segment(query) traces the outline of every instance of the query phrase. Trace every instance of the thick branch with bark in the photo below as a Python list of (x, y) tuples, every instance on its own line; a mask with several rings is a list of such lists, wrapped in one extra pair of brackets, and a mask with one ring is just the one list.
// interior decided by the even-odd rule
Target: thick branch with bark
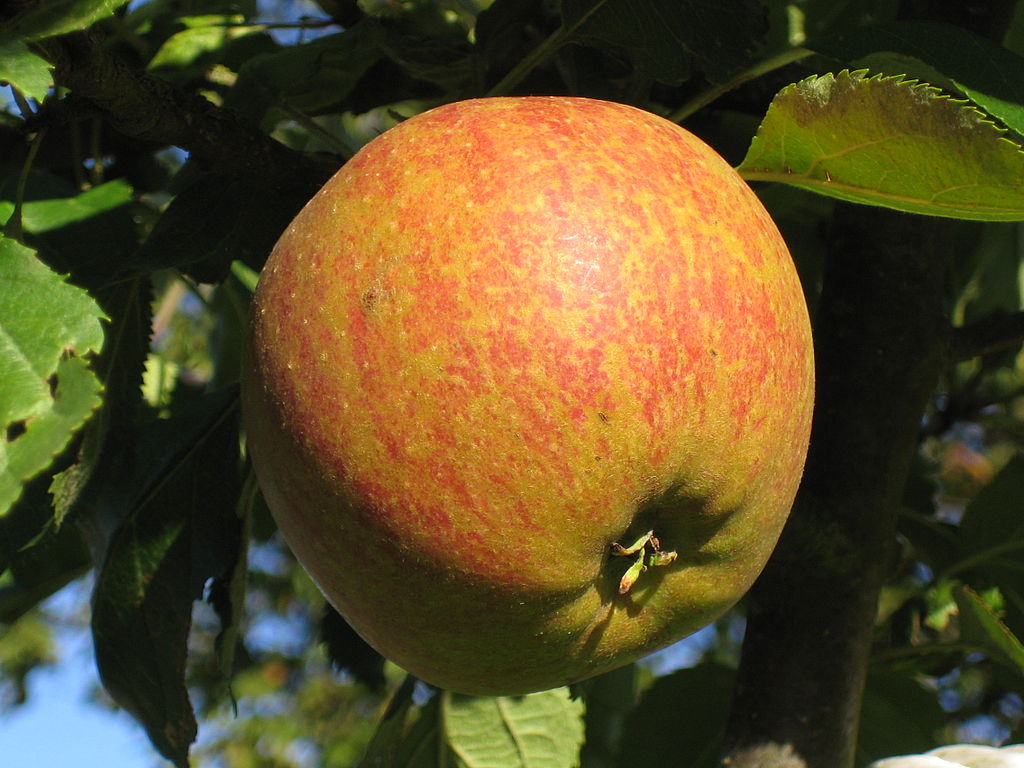
[(772, 559), (750, 595), (749, 616), (733, 710), (727, 734), (723, 763), (730, 768), (848, 768), (853, 765), (859, 711), (879, 593), (892, 561), (897, 511), (916, 446), (921, 416), (947, 358), (948, 323), (942, 311), (949, 238), (942, 235), (950, 223), (844, 204), (837, 213), (815, 330), (818, 378), (815, 422), (804, 480), (788, 524)]
[(332, 169), (319, 166), (308, 157), (279, 143), (253, 125), (248, 124), (232, 111), (215, 105), (201, 95), (185, 91), (112, 55), (92, 33), (76, 33), (44, 41), (45, 52), (55, 66), (55, 79), (78, 99), (84, 99), (99, 111), (108, 123), (119, 132), (144, 141), (178, 146), (188, 151), (191, 157), (212, 170), (230, 176), (259, 176), (275, 185), (319, 187)]

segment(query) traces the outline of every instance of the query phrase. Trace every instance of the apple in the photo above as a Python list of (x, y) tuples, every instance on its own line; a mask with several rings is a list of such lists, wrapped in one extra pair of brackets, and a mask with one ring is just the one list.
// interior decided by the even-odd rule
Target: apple
[(760, 572), (780, 533), (799, 482), (807, 448), (813, 397), (812, 339), (801, 286), (781, 234), (748, 186), (714, 151), (681, 127), (634, 107), (583, 98), (520, 97), (478, 99), (448, 104), (409, 119), (370, 142), (334, 176), (297, 216), (269, 256), (256, 293), (241, 388), (247, 444), (264, 496), (288, 544), (330, 602), (377, 651), (432, 685), (470, 694), (513, 695), (569, 684), (623, 665), (700, 629), (736, 603)]

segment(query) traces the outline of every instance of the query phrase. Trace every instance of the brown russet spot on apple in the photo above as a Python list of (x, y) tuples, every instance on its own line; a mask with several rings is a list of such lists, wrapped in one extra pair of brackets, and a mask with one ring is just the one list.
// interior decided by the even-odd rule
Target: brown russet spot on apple
[[(382, 653), (430, 683), (472, 694), (515, 694), (561, 685), (607, 671), (694, 632), (737, 602), (758, 574), (776, 541), (797, 488), (807, 445), (813, 394), (812, 344), (803, 294), (785, 244), (761, 204), (732, 168), (694, 136), (663, 119), (628, 106), (578, 98), (537, 97), (471, 100), (447, 105), (409, 119), (362, 148), (301, 212), (273, 250), (256, 294), (242, 386), (248, 445), (265, 497), (285, 537), (323, 592), (361, 635)], [(627, 557), (611, 555), (611, 541), (628, 549), (649, 530), (655, 533)], [(637, 576), (620, 595), (624, 570)]]

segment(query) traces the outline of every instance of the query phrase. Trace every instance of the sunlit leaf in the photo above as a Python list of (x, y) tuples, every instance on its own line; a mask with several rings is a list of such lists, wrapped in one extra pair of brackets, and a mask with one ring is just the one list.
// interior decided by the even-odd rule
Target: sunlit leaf
[[(76, 196), (25, 202), (22, 213), (23, 225), (27, 232), (41, 233), (62, 228), (94, 217), (99, 214), (127, 205), (132, 200), (132, 190), (129, 184), (121, 178), (89, 189)], [(3, 200), (0, 204), (0, 221), (6, 221), (13, 209), (13, 204)]]
[(28, 49), (24, 41), (9, 33), (0, 31), (0, 81), (9, 82), (25, 96), (41, 101), (47, 94), (53, 80), (49, 63)]
[(452, 750), (468, 768), (482, 768), (497, 764), (511, 768), (559, 768), (576, 765), (584, 733), (582, 699), (571, 699), (567, 687), (519, 697), (474, 697), (443, 693), (442, 708), (447, 741)]
[(23, 483), (48, 466), (99, 404), (100, 385), (83, 356), (99, 351), (103, 344), (102, 311), (86, 292), (69, 284), (37, 259), (34, 252), (9, 238), (0, 238), (0, 321), (0, 423), (6, 431), (0, 438), (0, 515), (4, 514), (20, 494)]
[(812, 77), (785, 88), (776, 96), (739, 170), (747, 180), (783, 182), (844, 200), (928, 215), (987, 220), (1024, 220), (1024, 153), (973, 107), (947, 97), (930, 87), (905, 80), (845, 72)]
[[(188, 17), (180, 20), (187, 28), (170, 36), (160, 47), (146, 66), (151, 70), (164, 69), (188, 69), (198, 61), (218, 52), (233, 40), (260, 30), (259, 26), (247, 26), (242, 24), (243, 17), (237, 16), (214, 15), (212, 16)], [(174, 76), (181, 78), (180, 72)]]
[(27, 39), (33, 40), (84, 29), (99, 20), (111, 16), (117, 9), (126, 4), (129, 0), (46, 0), (42, 2), (24, 3), (25, 9), (8, 20), (4, 26), (16, 34)]
[[(22, 225), (25, 232), (33, 235), (32, 243), (50, 262), (70, 271), (79, 281), (91, 287), (125, 271), (125, 257), (135, 246), (137, 239), (131, 208), (134, 193), (131, 185), (121, 178), (94, 187), (72, 196), (33, 200), (24, 203), (22, 210)], [(13, 202), (0, 199), (0, 222), (6, 222), (13, 211)]]
[[(379, 765), (394, 768), (485, 768), (493, 766), (504, 768), (572, 768), (579, 765), (579, 753), (584, 737), (584, 706), (581, 699), (572, 699), (567, 688), (561, 688), (518, 697), (475, 697), (441, 691), (416, 712), (416, 720), (406, 731), (397, 745), (398, 734), (394, 723), (374, 738), (374, 746), (361, 766)], [(401, 708), (394, 713), (405, 717)], [(378, 758), (380, 763), (370, 762), (370, 758)]]

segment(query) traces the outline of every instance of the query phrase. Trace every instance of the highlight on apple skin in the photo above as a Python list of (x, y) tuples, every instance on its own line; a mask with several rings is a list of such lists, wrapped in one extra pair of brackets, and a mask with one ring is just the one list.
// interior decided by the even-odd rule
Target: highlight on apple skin
[(776, 543), (799, 484), (807, 448), (813, 401), (813, 346), (803, 293), (787, 248), (767, 212), (737, 173), (710, 148), (680, 126), (630, 106), (582, 98), (510, 97), (454, 102), (411, 118), (366, 144), (301, 211), (273, 249), (256, 292), (241, 387), (247, 446), (266, 500), (288, 544), (330, 602), (383, 655), (432, 685), (471, 694), (513, 695), (565, 685), (616, 668), (691, 634), (733, 606), (750, 587)]

